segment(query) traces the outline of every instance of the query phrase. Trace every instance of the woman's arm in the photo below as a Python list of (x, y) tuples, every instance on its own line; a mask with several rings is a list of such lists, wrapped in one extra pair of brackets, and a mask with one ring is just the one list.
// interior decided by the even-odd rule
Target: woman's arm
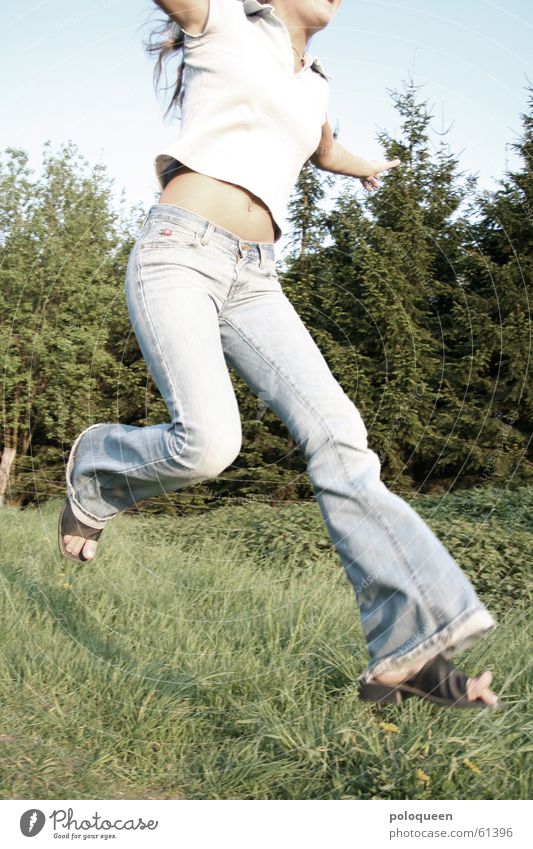
[(205, 26), (208, 18), (210, 4), (210, 0), (154, 0), (154, 2), (176, 22), (191, 34), (200, 34)]
[(359, 178), (364, 187), (369, 191), (379, 186), (379, 181), (374, 176), (380, 172), (401, 165), (401, 160), (397, 159), (391, 160), (368, 160), (351, 153), (334, 139), (329, 123), (325, 122), (322, 128), (322, 136), (318, 147), (314, 154), (310, 157), (310, 161), (320, 169), (345, 176), (351, 176)]

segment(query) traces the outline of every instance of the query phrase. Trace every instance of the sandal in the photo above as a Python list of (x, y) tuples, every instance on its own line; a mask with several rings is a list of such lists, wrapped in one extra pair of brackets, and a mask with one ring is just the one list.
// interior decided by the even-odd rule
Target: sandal
[(491, 705), (479, 698), (474, 700), (468, 699), (467, 692), (467, 686), (468, 676), (456, 668), (442, 655), (438, 654), (427, 662), (415, 675), (399, 684), (385, 684), (378, 682), (363, 682), (362, 678), (358, 679), (360, 700), (376, 702), (380, 704), (399, 704), (406, 698), (414, 695), (438, 705), (462, 708), (475, 708), (506, 709), (508, 705), (498, 700), (495, 704)]
[(104, 528), (99, 529), (89, 526), (80, 521), (75, 515), (72, 510), (69, 499), (67, 498), (60, 512), (58, 524), (58, 543), (61, 554), (68, 559), (78, 563), (91, 561), (95, 558), (85, 558), (82, 553), (83, 549), (76, 555), (67, 551), (63, 536), (66, 534), (83, 537), (85, 539), (98, 540)]

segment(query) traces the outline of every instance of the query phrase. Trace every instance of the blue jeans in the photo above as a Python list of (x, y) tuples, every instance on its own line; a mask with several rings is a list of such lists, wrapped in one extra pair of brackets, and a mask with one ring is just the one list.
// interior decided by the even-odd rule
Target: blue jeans
[(239, 455), (242, 437), (240, 415), (227, 365), (231, 364), (246, 383), (284, 423), (306, 460), (307, 471), (329, 535), (355, 592), (368, 649), (370, 663), (361, 680), (420, 664), (441, 652), (447, 658), (464, 650), (497, 624), (454, 559), (414, 509), (381, 482), (379, 457), (367, 445), (367, 432), (360, 413), (330, 371), (329, 366), (285, 293), (277, 276), (273, 244), (247, 241), (197, 214), (175, 205), (155, 204), (150, 210), (128, 260), (125, 291), (130, 318), (143, 356), (168, 409), (170, 422), (141, 427), (101, 421), (84, 430), (74, 442), (66, 469), (67, 493), (75, 515), (87, 524), (100, 528), (131, 504), (220, 475)]

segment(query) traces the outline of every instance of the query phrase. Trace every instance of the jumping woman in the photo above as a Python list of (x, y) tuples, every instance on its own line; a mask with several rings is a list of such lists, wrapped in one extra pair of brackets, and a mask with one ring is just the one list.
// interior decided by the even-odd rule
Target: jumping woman
[(329, 82), (321, 62), (307, 51), (310, 39), (330, 24), (343, 0), (156, 0), (169, 20), (157, 63), (182, 50), (182, 58), (171, 103), (180, 105), (182, 121), (177, 140), (155, 158), (155, 168), (162, 194), (149, 210), (126, 267), (125, 293), (131, 322), (145, 361), (168, 408), (170, 422), (143, 427), (101, 421), (84, 430), (73, 443), (66, 469), (67, 495), (59, 520), (59, 546), (63, 555), (79, 563), (94, 559), (98, 539), (108, 522), (131, 504), (217, 477), (237, 458), (242, 444), (240, 415), (228, 369), (229, 363), (257, 396), (261, 395), (286, 426), (305, 458), (308, 474), (328, 532), (356, 593), (369, 655), (368, 668), (357, 680), (361, 700), (396, 704), (412, 694), (446, 707), (505, 708), (491, 688), (491, 671), (470, 679), (448, 661), (498, 625), (454, 559), (414, 509), (381, 482), (379, 457), (367, 446), (367, 432), (359, 411), (341, 387), (279, 283), (274, 245), (282, 236), (281, 224), (298, 174), (307, 159), (325, 171), (358, 178), (367, 192), (379, 188), (378, 173), (402, 164), (397, 160), (366, 160), (350, 153), (334, 140), (327, 118)]

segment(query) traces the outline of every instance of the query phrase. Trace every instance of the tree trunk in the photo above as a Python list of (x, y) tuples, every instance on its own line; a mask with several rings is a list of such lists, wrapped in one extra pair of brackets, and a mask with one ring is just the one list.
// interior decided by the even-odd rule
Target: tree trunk
[(0, 506), (3, 506), (5, 502), (5, 494), (7, 487), (11, 468), (16, 456), (16, 449), (11, 447), (4, 447), (0, 464)]

